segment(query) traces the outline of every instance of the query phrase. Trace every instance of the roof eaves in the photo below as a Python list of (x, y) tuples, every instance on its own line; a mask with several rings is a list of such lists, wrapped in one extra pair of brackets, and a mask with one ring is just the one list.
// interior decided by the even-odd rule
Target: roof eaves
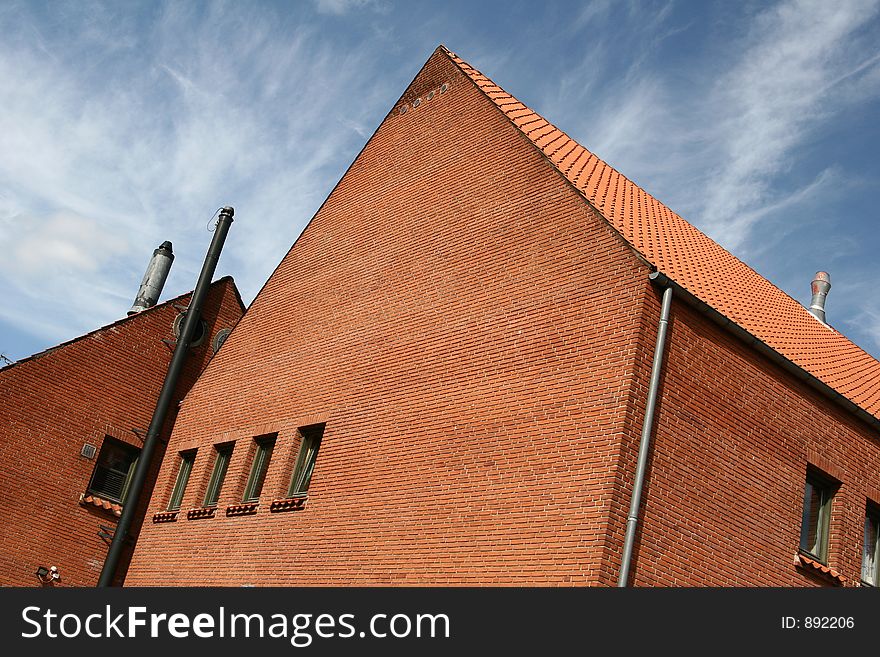
[(754, 349), (785, 370), (880, 432), (880, 419), (863, 408), (826, 383), (797, 364), (704, 301), (700, 299), (678, 283), (659, 271), (655, 271), (650, 276), (651, 281), (662, 287), (671, 286), (675, 289), (676, 295), (688, 305), (706, 316), (711, 320), (750, 347)]

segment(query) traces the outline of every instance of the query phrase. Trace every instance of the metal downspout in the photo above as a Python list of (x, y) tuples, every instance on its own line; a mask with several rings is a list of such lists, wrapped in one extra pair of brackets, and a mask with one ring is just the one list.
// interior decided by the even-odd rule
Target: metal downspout
[[(663, 361), (664, 347), (673, 293), (673, 289), (670, 284), (664, 289), (652, 367), (650, 383), (640, 442), (637, 467), (628, 517), (620, 572), (617, 587), (627, 587), (638, 518), (639, 508), (649, 451), (653, 420)], [(652, 280), (656, 276), (651, 274)]]
[(196, 287), (192, 294), (183, 327), (170, 363), (134, 473), (121, 516), (116, 528), (97, 586), (102, 587), (112, 586), (130, 527), (137, 513), (141, 494), (151, 465), (152, 457), (166, 418), (168, 409), (173, 400), (178, 379), (188, 355), (190, 343), (196, 326), (201, 319), (201, 307), (211, 282), (234, 212), (232, 207), (224, 207), (220, 211), (214, 235), (203, 265)]

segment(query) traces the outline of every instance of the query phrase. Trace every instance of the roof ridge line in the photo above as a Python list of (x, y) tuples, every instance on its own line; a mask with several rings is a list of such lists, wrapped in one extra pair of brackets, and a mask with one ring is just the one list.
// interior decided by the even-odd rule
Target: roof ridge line
[[(502, 88), (446, 47), (441, 45), (442, 51), (448, 56), (450, 60), (496, 108), (529, 143), (551, 166), (561, 177), (565, 184), (569, 185), (587, 204), (632, 251), (650, 267), (654, 266), (648, 257), (622, 234), (604, 212), (597, 207), (587, 196), (550, 158), (508, 114), (508, 112), (503, 109), (488, 95), (465, 69), (465, 67), (477, 73), (502, 90)], [(524, 103), (515, 96), (508, 94), (510, 98), (520, 104), (522, 108), (510, 110), (512, 112), (528, 111), (558, 131), (572, 142), (576, 148), (580, 148), (588, 154), (588, 161), (590, 154), (602, 163), (600, 158), (584, 147), (565, 132), (544, 118), (528, 105)]]
[[(575, 148), (580, 148), (588, 154), (587, 160), (591, 155), (597, 159), (597, 165), (600, 164), (609, 169), (611, 174), (616, 174), (622, 178), (643, 193), (650, 199), (656, 202), (665, 210), (669, 212), (676, 218), (686, 223), (701, 234), (738, 261), (740, 263), (752, 271), (802, 307), (803, 305), (780, 288), (767, 279), (737, 256), (720, 244), (699, 228), (685, 219), (681, 214), (670, 208), (658, 198), (646, 190), (633, 180), (628, 177), (591, 150), (585, 147), (563, 130), (548, 120), (542, 115), (532, 108), (524, 103), (516, 97), (506, 92), (514, 100), (522, 105), (526, 109), (535, 115), (536, 119), (522, 125), (526, 125), (535, 121), (542, 120), (550, 126), (557, 130), (565, 136), (575, 144)], [(454, 53), (443, 47), (444, 52), (451, 56), (452, 61), (469, 77), (471, 77), (462, 67), (462, 65), (474, 71), (483, 77), (492, 84), (500, 89), (504, 90), (487, 76), (473, 67)], [(547, 160), (568, 180), (567, 172), (561, 170), (559, 166), (534, 142), (525, 130), (508, 116), (506, 111), (502, 109), (501, 111), (520, 132), (526, 136), (535, 148), (544, 154)], [(590, 202), (591, 207), (595, 207), (596, 211), (605, 218), (614, 230), (620, 232), (611, 219), (598, 207), (594, 204)], [(647, 256), (638, 249), (624, 236), (625, 240), (647, 259)], [(474, 81), (476, 87), (485, 93), (485, 91)], [(486, 94), (489, 99), (497, 106), (494, 100)], [(584, 193), (580, 190), (578, 190), (583, 197)]]

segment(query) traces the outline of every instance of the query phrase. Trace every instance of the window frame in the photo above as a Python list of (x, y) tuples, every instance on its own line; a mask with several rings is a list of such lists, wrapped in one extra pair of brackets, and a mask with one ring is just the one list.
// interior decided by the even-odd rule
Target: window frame
[[(805, 480), (799, 546), (799, 551), (823, 564), (828, 565), (829, 547), (833, 502), (839, 483), (813, 468), (809, 468)], [(819, 498), (819, 503), (816, 511), (815, 526), (815, 540), (812, 545), (807, 545), (810, 541), (810, 533), (813, 526), (812, 499), (811, 491), (817, 491)]]
[(287, 497), (299, 497), (307, 495), (325, 430), (325, 423), (305, 426), (298, 429), (301, 439), (298, 455), (292, 473), (287, 493)]
[(167, 508), (168, 511), (179, 511), (194, 464), (197, 453), (196, 449), (179, 452), (180, 456), (178, 470), (175, 482)]
[[(866, 505), (865, 518), (865, 522), (863, 536), (863, 547), (862, 562), (860, 575), (863, 586), (880, 587), (880, 507), (869, 503)], [(866, 579), (865, 574), (866, 558), (868, 554), (869, 527), (873, 523), (873, 573), (871, 573), (872, 579)]]
[(215, 458), (203, 501), (203, 507), (212, 507), (217, 506), (222, 488), (234, 448), (234, 442), (215, 445)]
[[(100, 449), (86, 489), (87, 493), (123, 506), (141, 453), (141, 449), (124, 441), (106, 435)], [(95, 480), (101, 470), (121, 473), (121, 471), (102, 465), (102, 455), (107, 456), (107, 448), (122, 451), (134, 456), (133, 460), (129, 463), (119, 495), (115, 497), (109, 490), (96, 488)]]
[(272, 434), (253, 438), (256, 444), (256, 448), (247, 482), (243, 494), (242, 501), (247, 503), (258, 502), (263, 488), (271, 459), (277, 439), (277, 434)]

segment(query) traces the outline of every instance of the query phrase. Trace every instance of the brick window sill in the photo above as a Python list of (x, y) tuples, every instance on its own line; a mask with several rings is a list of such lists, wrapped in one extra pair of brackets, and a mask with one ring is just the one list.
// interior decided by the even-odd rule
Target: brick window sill
[(80, 505), (86, 507), (93, 506), (102, 509), (111, 513), (118, 518), (122, 515), (123, 506), (115, 502), (101, 498), (92, 494), (89, 493), (80, 495)]
[(845, 584), (847, 578), (836, 570), (802, 553), (797, 553), (795, 559), (795, 565), (804, 570), (827, 580), (835, 585), (841, 586)]
[(270, 508), (270, 512), (273, 513), (300, 510), (304, 509), (307, 498), (306, 494), (287, 498), (277, 499), (272, 502)]
[(174, 522), (178, 519), (179, 511), (170, 511), (168, 512), (161, 512), (154, 514), (152, 519), (153, 523), (161, 523)]
[(258, 502), (249, 502), (233, 505), (229, 505), (226, 509), (226, 517), (251, 515), (256, 514), (259, 504)]
[(214, 517), (216, 512), (216, 507), (203, 507), (191, 509), (187, 513), (187, 520), (195, 520)]

